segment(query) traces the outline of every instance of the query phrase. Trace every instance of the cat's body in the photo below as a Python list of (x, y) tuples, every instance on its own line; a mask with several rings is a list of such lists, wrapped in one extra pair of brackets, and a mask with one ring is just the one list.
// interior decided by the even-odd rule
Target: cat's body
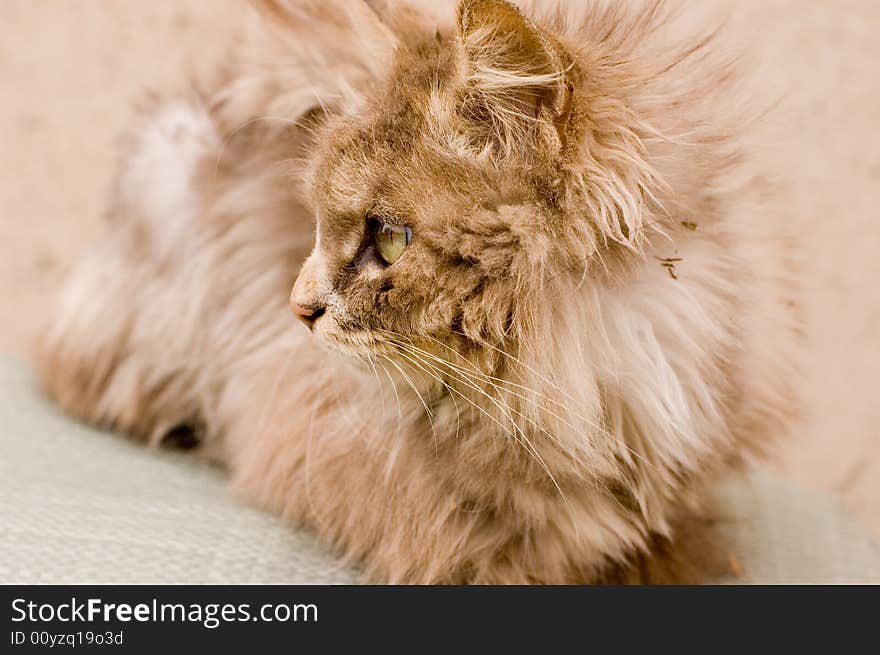
[[(196, 426), (205, 455), (225, 463), (242, 494), (313, 530), (361, 565), (372, 580), (398, 582), (577, 582), (616, 578), (697, 511), (709, 483), (781, 434), (793, 406), (789, 380), (795, 322), (785, 217), (768, 202), (773, 193), (744, 157), (735, 116), (718, 108), (732, 71), (705, 60), (700, 47), (670, 55), (653, 31), (661, 12), (655, 5), (620, 13), (586, 4), (579, 20), (522, 16), (500, 0), (464, 0), (455, 26), (414, 9), (290, 1), (260, 3), (270, 21), (263, 41), (205, 93), (149, 104), (131, 138), (111, 203), (109, 235), (80, 266), (40, 345), (37, 360), (49, 392), (74, 415), (158, 442), (178, 425)], [(397, 263), (377, 261), (371, 216), (411, 226), (412, 244)], [(291, 285), (302, 267), (293, 297), (296, 312), (307, 306), (314, 335), (296, 325), (287, 306)], [(317, 214), (320, 239), (306, 266)]]

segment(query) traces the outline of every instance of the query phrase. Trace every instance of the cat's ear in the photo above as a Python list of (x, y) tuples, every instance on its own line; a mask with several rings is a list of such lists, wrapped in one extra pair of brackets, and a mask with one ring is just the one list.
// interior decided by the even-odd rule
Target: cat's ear
[(491, 122), (498, 131), (498, 136), (506, 141), (528, 129), (529, 124), (538, 121), (550, 123), (556, 128), (559, 138), (564, 141), (564, 129), (570, 115), (572, 90), (569, 74), (573, 60), (555, 39), (535, 25), (516, 7), (505, 0), (461, 0), (456, 14), (467, 100), (473, 115)]

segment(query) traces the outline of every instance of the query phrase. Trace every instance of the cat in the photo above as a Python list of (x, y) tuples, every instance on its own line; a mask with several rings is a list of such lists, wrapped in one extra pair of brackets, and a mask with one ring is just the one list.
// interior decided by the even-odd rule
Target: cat
[(792, 223), (747, 138), (760, 112), (736, 100), (742, 73), (712, 37), (675, 40), (676, 13), (664, 2), (605, 3), (593, 0), (534, 5), (503, 0), (460, 0), (453, 5), (325, 0), (255, 0), (257, 27), (214, 76), (173, 97), (150, 96), (128, 138), (108, 208), (107, 233), (75, 269), (36, 347), (34, 362), (48, 393), (73, 416), (156, 443), (174, 439), (227, 468), (236, 491), (312, 532), (376, 583), (580, 583), (660, 580), (651, 563), (690, 559), (681, 551), (718, 477), (750, 462), (785, 433), (798, 406), (793, 384), (799, 331)]

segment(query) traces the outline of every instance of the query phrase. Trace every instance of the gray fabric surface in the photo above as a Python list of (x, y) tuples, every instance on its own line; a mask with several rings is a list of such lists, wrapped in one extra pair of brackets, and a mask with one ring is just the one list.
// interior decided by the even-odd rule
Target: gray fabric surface
[(88, 428), (69, 419), (38, 395), (31, 376), (21, 363), (0, 359), (0, 582), (43, 583), (350, 583), (358, 579), (326, 554), (309, 534), (296, 530), (272, 516), (246, 506), (232, 495), (221, 470), (180, 453), (152, 450), (121, 437)]
[[(26, 367), (12, 360), (0, 358), (0, 583), (357, 583), (357, 573), (340, 565), (309, 535), (232, 497), (221, 471), (185, 455), (153, 451), (117, 436), (97, 431), (71, 421), (38, 395)], [(722, 523), (739, 576), (732, 573), (716, 582), (880, 583), (880, 550), (843, 510), (835, 499), (796, 489), (767, 475), (757, 474), (746, 480), (725, 485), (720, 491), (726, 514)]]

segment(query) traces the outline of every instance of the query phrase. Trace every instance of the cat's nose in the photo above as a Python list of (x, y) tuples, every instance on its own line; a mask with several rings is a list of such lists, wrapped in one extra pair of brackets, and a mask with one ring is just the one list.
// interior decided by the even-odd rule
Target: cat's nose
[(295, 316), (311, 330), (313, 329), (315, 321), (322, 315), (325, 313), (325, 307), (313, 305), (302, 305), (291, 299), (291, 307)]

